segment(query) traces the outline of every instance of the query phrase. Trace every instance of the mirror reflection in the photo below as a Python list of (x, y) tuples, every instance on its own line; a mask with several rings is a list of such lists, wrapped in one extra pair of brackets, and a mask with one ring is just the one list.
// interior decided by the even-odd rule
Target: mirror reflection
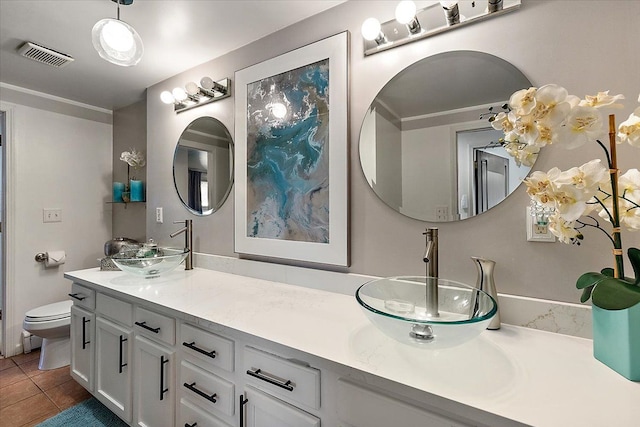
[(193, 213), (199, 215), (208, 215), (218, 210), (223, 204), (230, 192), (233, 182), (233, 141), (226, 127), (218, 120), (211, 117), (201, 117), (196, 119), (187, 126), (181, 135), (175, 149), (173, 165), (174, 184), (179, 197), (186, 208)]
[(517, 188), (530, 171), (530, 167), (517, 165), (497, 141), (504, 135), (493, 129), (486, 118), (481, 119), (480, 115), (488, 112), (490, 107), (499, 112), (513, 92), (531, 86), (531, 82), (513, 65), (493, 55), (470, 51), (454, 51), (428, 57), (407, 67), (386, 84), (373, 101), (364, 118), (360, 135), (359, 148), (361, 165), (368, 183), (379, 198), (401, 214), (424, 221), (441, 222), (461, 220), (485, 212), (502, 201)]

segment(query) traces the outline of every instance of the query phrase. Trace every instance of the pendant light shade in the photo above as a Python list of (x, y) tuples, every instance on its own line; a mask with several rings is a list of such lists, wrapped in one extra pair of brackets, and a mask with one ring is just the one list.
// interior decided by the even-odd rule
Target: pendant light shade
[(119, 19), (119, 7), (120, 3), (118, 3), (118, 19), (106, 18), (99, 21), (95, 24), (92, 30), (92, 41), (93, 45), (100, 57), (114, 64), (122, 66), (134, 66), (140, 61), (143, 55), (144, 49), (142, 41), (139, 35), (134, 28), (125, 22)]

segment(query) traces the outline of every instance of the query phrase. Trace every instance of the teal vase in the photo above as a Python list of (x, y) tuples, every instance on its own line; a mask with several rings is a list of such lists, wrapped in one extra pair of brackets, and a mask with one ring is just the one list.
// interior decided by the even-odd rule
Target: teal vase
[(594, 305), (592, 310), (593, 326), (593, 349), (595, 358), (631, 381), (640, 381), (640, 302), (631, 307), (620, 310), (612, 310), (604, 309)]

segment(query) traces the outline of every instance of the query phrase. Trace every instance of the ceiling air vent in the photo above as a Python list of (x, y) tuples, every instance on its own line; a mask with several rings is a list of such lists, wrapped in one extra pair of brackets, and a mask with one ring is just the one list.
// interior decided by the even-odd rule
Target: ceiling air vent
[(25, 42), (20, 48), (18, 52), (21, 55), (25, 57), (57, 68), (66, 66), (75, 59), (70, 56), (31, 42)]

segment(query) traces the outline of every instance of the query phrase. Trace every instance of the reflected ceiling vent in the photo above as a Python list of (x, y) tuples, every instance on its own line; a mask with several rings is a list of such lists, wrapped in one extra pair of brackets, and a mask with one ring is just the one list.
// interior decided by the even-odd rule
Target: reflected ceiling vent
[(75, 60), (70, 56), (31, 42), (25, 42), (18, 50), (19, 54), (27, 58), (58, 68), (65, 66)]

